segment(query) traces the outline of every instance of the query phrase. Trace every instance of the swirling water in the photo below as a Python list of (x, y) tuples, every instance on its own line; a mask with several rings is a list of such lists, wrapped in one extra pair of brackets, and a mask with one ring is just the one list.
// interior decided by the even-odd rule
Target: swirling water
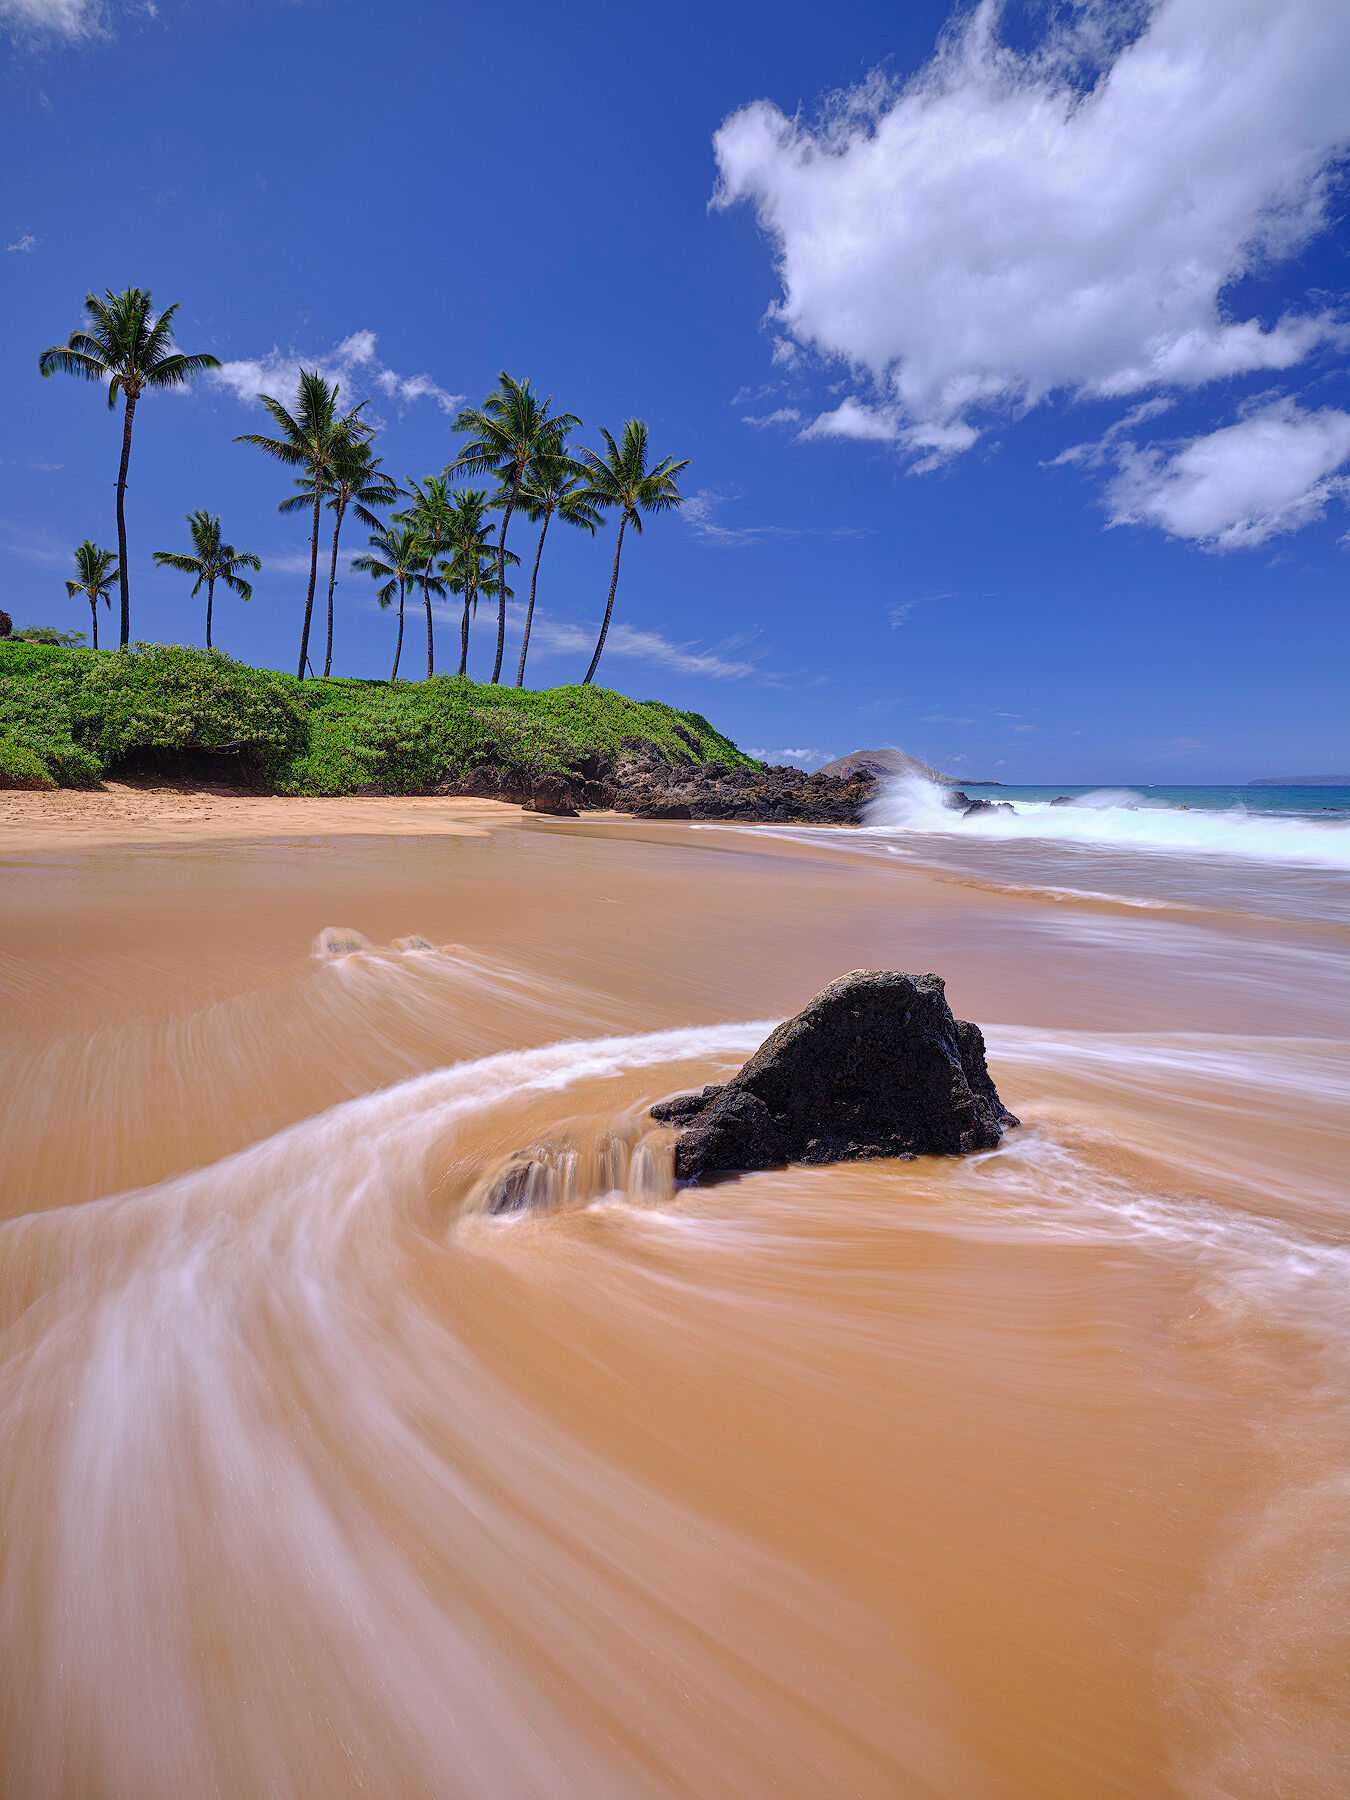
[[(0, 1226), (1, 1766), (11, 1796), (560, 1796), (893, 1796), (1308, 1800), (1339, 1794), (1346, 1750), (1347, 1253), (1341, 1132), (1350, 1083), (1340, 946), (1282, 928), (1011, 902), (742, 833), (636, 842), (538, 827), (477, 844), (316, 845), (78, 860), (12, 874), (1, 1108), (8, 1222)], [(678, 1191), (650, 1101), (725, 1073), (828, 975), (860, 962), (946, 971), (959, 1010), (987, 1022), (992, 1068), (1025, 1125), (988, 1157), (780, 1172)], [(481, 1204), (495, 1169), (527, 1147), (560, 1172), (536, 1209), (495, 1218)]]

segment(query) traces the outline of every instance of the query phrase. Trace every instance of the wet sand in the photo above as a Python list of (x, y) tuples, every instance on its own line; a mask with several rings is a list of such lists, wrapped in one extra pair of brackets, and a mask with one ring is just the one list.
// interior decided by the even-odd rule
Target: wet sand
[[(889, 1800), (1333, 1800), (1350, 1750), (1345, 1678), (1347, 1362), (1343, 1114), (1350, 1090), (1344, 953), (1327, 934), (1211, 916), (1064, 905), (852, 861), (833, 844), (611, 819), (539, 820), (487, 802), (205, 800), (168, 795), (83, 824), (12, 808), (2, 851), (0, 1347), (0, 1759), (6, 1796), (311, 1796)], [(1000, 1092), (1026, 1123), (988, 1157), (775, 1172), (677, 1192), (646, 1104), (734, 1069), (774, 1021), (851, 966), (937, 969), (958, 1013), (984, 1024)], [(562, 1173), (549, 1211), (499, 1220), (480, 1210), (493, 1170), (522, 1146), (544, 1146)]]

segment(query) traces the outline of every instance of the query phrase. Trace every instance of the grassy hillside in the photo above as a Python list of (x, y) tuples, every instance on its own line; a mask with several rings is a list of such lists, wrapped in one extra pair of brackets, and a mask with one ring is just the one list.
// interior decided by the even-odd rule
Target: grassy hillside
[(0, 787), (93, 786), (107, 773), (155, 769), (233, 777), (258, 788), (289, 794), (343, 794), (370, 782), (397, 794), (427, 792), (448, 774), (485, 764), (541, 772), (573, 768), (595, 753), (614, 754), (627, 736), (658, 746), (673, 763), (716, 761), (738, 766), (752, 762), (699, 715), (590, 686), (525, 692), (445, 677), (417, 684), (322, 678), (306, 680), (249, 667), (214, 651), (146, 644), (120, 653), (0, 641)]

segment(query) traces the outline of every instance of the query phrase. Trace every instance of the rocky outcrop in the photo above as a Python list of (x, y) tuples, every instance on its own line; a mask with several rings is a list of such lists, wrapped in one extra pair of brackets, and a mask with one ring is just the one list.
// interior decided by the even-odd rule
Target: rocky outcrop
[(531, 785), (530, 796), (525, 803), (525, 809), (543, 814), (573, 816), (577, 813), (573, 784), (561, 776), (546, 774), (535, 778)]
[(490, 797), (533, 806), (536, 793), (548, 782), (549, 805), (534, 808), (543, 811), (612, 809), (650, 820), (856, 824), (874, 793), (877, 779), (868, 773), (839, 778), (782, 766), (734, 766), (718, 763), (676, 762), (656, 745), (630, 737), (613, 758), (595, 754), (579, 759), (566, 774), (535, 777), (520, 769), (485, 767), (447, 775), (436, 790), (439, 794)]
[(976, 1025), (953, 1018), (940, 977), (887, 971), (856, 971), (832, 982), (803, 1011), (777, 1028), (732, 1081), (650, 1108), (653, 1119), (676, 1126), (675, 1174), (685, 1181), (709, 1172), (759, 1170), (794, 1162), (814, 1163), (993, 1150), (1005, 1129), (1018, 1123), (1002, 1104), (986, 1067), (982, 1033)]

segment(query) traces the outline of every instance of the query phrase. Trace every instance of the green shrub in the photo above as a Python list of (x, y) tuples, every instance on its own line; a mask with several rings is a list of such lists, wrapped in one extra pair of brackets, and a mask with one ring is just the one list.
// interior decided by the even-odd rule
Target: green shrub
[(219, 653), (191, 647), (137, 644), (134, 649), (81, 660), (81, 676), (71, 692), (71, 713), (74, 733), (105, 766), (140, 750), (203, 750), (235, 753), (251, 774), (267, 775), (304, 745), (308, 731), (305, 713), (293, 691), (300, 684), (269, 672), (256, 670)]
[(53, 789), (58, 784), (49, 772), (41, 752), (26, 740), (0, 729), (0, 789)]
[(206, 751), (234, 753), (250, 780), (287, 794), (342, 794), (372, 782), (398, 795), (430, 791), (448, 774), (486, 764), (538, 773), (576, 769), (597, 754), (613, 756), (630, 737), (654, 744), (674, 761), (750, 761), (699, 715), (592, 687), (521, 691), (442, 676), (428, 683), (397, 683), (331, 678), (306, 680), (250, 667), (212, 650), (141, 644), (127, 651), (101, 652), (11, 640), (0, 641), (0, 730), (23, 747), (10, 755), (28, 769), (32, 756), (58, 785), (89, 786), (119, 760), (143, 752)]

